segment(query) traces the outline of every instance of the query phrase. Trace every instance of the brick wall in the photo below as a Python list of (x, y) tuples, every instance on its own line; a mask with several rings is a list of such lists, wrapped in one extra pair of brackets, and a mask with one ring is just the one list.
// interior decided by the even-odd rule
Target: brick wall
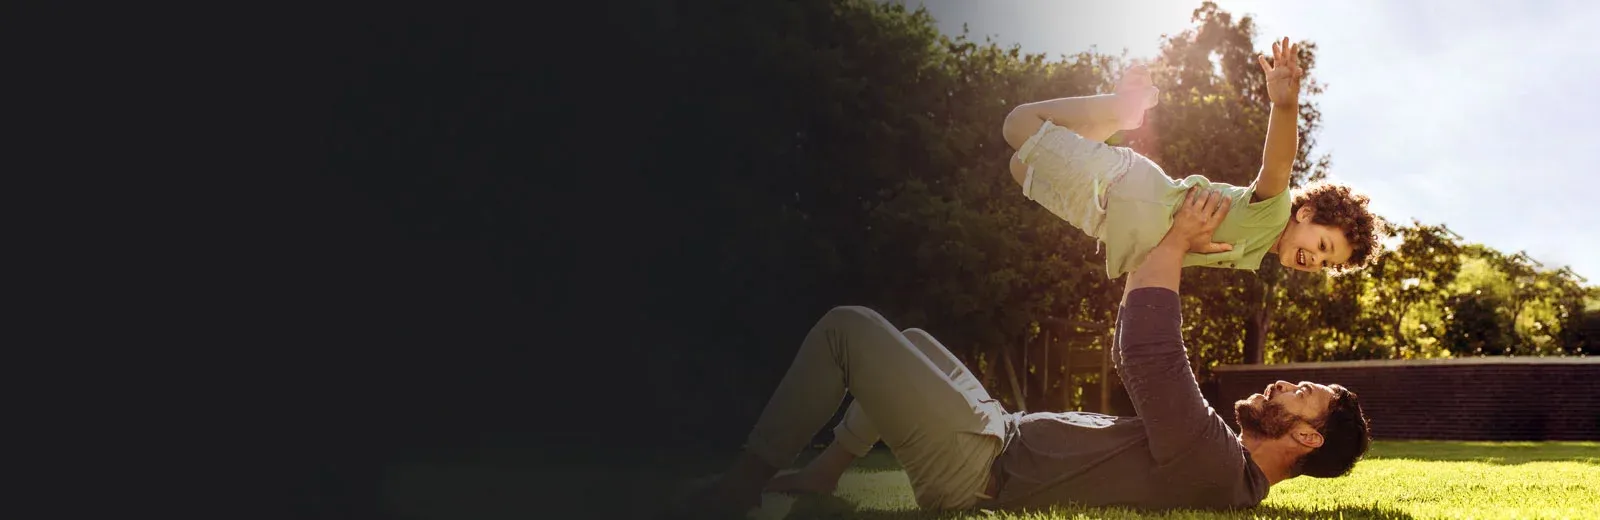
[(1600, 358), (1482, 358), (1478, 359), (1304, 363), (1265, 365), (1234, 365), (1217, 367), (1218, 385), (1212, 405), (1232, 422), (1232, 402), (1260, 392), (1273, 381), (1338, 383), (1357, 393), (1371, 422), (1374, 439), (1481, 440), (1600, 440)]

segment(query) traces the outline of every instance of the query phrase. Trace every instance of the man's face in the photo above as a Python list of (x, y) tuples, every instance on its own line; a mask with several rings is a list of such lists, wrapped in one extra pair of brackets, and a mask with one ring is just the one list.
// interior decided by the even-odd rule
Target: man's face
[(1289, 433), (1298, 424), (1305, 423), (1309, 428), (1312, 421), (1322, 418), (1337, 395), (1330, 387), (1307, 381), (1295, 384), (1280, 380), (1266, 387), (1263, 391), (1235, 403), (1235, 410), (1239, 426), (1242, 431), (1268, 438), (1279, 438)]

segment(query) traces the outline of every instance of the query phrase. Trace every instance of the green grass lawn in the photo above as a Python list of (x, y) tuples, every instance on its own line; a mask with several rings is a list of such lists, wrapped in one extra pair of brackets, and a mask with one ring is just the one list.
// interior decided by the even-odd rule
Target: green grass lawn
[[(770, 494), (763, 518), (829, 518), (875, 520), (937, 518), (1015, 520), (1122, 518), (1208, 519), (1213, 518), (1356, 518), (1547, 518), (1600, 519), (1600, 442), (1483, 443), (1477, 442), (1378, 442), (1350, 475), (1337, 479), (1296, 478), (1274, 487), (1265, 503), (1253, 510), (1225, 513), (1194, 511), (1141, 512), (1122, 509), (1068, 507), (1032, 512), (975, 511), (939, 515), (916, 511), (907, 478), (887, 451), (879, 450), (863, 459), (844, 477), (835, 496), (796, 499)], [(530, 468), (502, 467), (416, 467), (394, 471), (386, 488), (387, 504), (398, 515), (410, 518), (648, 518), (648, 512), (689, 476), (705, 475), (706, 463), (693, 468), (654, 464), (649, 467), (582, 466)]]

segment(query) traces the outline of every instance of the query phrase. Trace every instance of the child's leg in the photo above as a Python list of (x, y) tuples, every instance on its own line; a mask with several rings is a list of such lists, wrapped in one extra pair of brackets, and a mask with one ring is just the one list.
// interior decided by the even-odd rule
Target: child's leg
[(1116, 94), (1062, 98), (1025, 104), (1017, 107), (1007, 116), (1003, 129), (1004, 138), (1014, 150), (1020, 150), (1025, 141), (1038, 130), (1041, 124), (1047, 121), (1066, 128), (1088, 140), (1104, 142), (1120, 129), (1121, 109), (1125, 103), (1120, 103)]
[(1118, 83), (1115, 94), (1063, 98), (1019, 105), (1009, 114), (1002, 129), (1004, 137), (1013, 150), (1020, 150), (1024, 142), (1046, 121), (1062, 126), (1091, 141), (1103, 142), (1120, 130), (1137, 128), (1142, 125), (1144, 112), (1158, 103), (1158, 90), (1154, 86), (1149, 72), (1144, 66), (1136, 66), (1128, 69)]

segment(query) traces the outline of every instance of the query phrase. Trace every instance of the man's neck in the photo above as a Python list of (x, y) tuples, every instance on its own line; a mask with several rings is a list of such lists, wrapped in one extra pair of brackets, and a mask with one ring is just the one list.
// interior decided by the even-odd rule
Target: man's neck
[(1240, 434), (1239, 441), (1250, 454), (1251, 458), (1260, 469), (1268, 481), (1270, 486), (1291, 477), (1290, 470), (1293, 461), (1292, 456), (1275, 446), (1268, 440), (1246, 434)]

